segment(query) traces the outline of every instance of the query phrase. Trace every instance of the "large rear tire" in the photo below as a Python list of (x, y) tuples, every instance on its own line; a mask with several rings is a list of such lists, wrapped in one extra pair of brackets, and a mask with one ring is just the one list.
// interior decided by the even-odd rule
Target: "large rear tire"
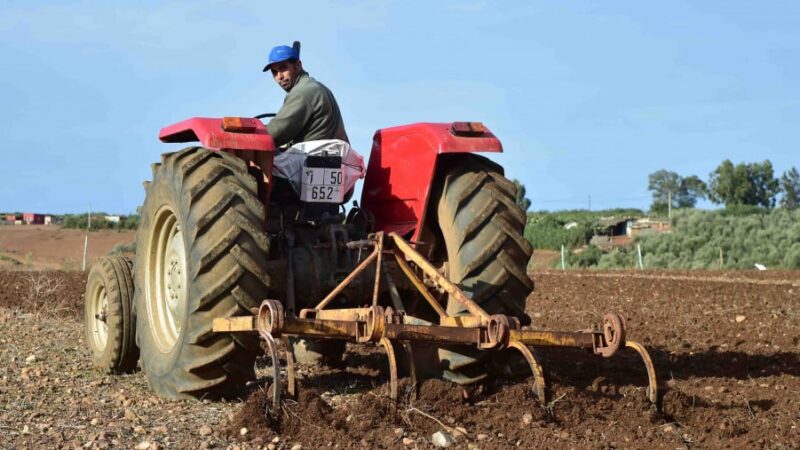
[(139, 350), (135, 342), (135, 316), (133, 310), (134, 287), (132, 273), (132, 263), (129, 258), (117, 256), (103, 256), (93, 265), (88, 276), (85, 294), (85, 318), (84, 322), (85, 338), (91, 354), (93, 365), (102, 372), (116, 374), (132, 372), (136, 369), (139, 356)]
[[(533, 289), (533, 281), (528, 277), (526, 268), (532, 253), (532, 248), (523, 235), (527, 214), (515, 204), (516, 186), (504, 176), (502, 168), (485, 158), (473, 154), (460, 160), (445, 162), (440, 178), (442, 182), (436, 210), (438, 225), (444, 245), (446, 260), (444, 265), (448, 278), (459, 286), (461, 290), (490, 314), (504, 314), (519, 318), (523, 325), (530, 324), (530, 319), (525, 312), (525, 301)], [(502, 357), (489, 360), (489, 353), (462, 347), (451, 346), (438, 349), (438, 354), (444, 378), (460, 384), (468, 384), (483, 380), (491, 368), (507, 371)], [(464, 315), (468, 312), (455, 299), (448, 299), (446, 309), (449, 315)]]
[(246, 162), (227, 154), (197, 147), (162, 155), (162, 164), (153, 164), (153, 182), (146, 185), (146, 199), (140, 211), (140, 226), (137, 234), (136, 277), (137, 338), (141, 351), (141, 364), (152, 390), (161, 396), (169, 398), (237, 397), (246, 382), (255, 378), (254, 361), (260, 350), (255, 335), (212, 333), (213, 318), (247, 315), (266, 297), (268, 282), (266, 267), (268, 242), (264, 232), (265, 210), (258, 198), (256, 180), (248, 174)]

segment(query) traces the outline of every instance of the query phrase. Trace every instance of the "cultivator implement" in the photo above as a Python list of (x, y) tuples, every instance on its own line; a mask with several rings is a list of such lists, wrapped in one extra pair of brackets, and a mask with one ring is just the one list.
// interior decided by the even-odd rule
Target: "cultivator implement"
[[(658, 397), (657, 379), (651, 358), (643, 345), (626, 339), (625, 321), (619, 314), (605, 314), (602, 325), (587, 330), (573, 332), (522, 328), (517, 318), (500, 314), (491, 315), (468, 297), (440, 272), (405, 240), (395, 233), (384, 234), (380, 231), (368, 239), (345, 244), (352, 249), (372, 249), (368, 256), (337, 286), (313, 308), (303, 309), (296, 315), (284, 309), (281, 303), (275, 300), (264, 300), (253, 316), (214, 319), (214, 332), (233, 332), (258, 333), (266, 345), (266, 351), (272, 362), (272, 409), (278, 411), (282, 394), (281, 371), (277, 340), (282, 339), (287, 349), (291, 348), (288, 339), (292, 337), (325, 340), (344, 340), (355, 343), (380, 345), (385, 349), (389, 363), (390, 397), (396, 403), (398, 396), (398, 346), (402, 347), (407, 358), (411, 386), (417, 387), (417, 372), (414, 361), (412, 344), (422, 343), (463, 345), (490, 352), (511, 349), (518, 351), (529, 365), (535, 381), (534, 393), (543, 404), (548, 404), (548, 391), (542, 366), (534, 349), (548, 347), (575, 348), (586, 349), (601, 357), (610, 358), (623, 348), (634, 350), (643, 360), (648, 379), (646, 394), (648, 400), (655, 404)], [(392, 258), (412, 284), (438, 315), (438, 324), (407, 314), (395, 284), (385, 267), (385, 258)], [(371, 306), (358, 308), (326, 309), (333, 299), (364, 271), (374, 264), (376, 276)], [(449, 316), (432, 292), (446, 293), (467, 311), (466, 315)], [(290, 396), (296, 396), (297, 388), (294, 359), (291, 351), (286, 351), (286, 387)], [(393, 306), (383, 307), (377, 304), (382, 279), (388, 284)]]

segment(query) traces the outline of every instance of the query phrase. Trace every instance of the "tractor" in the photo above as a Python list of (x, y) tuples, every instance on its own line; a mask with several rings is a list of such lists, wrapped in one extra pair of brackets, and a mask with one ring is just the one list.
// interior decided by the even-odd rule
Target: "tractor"
[[(630, 348), (642, 355), (648, 374), (647, 396), (655, 403), (658, 386), (649, 356), (643, 346), (625, 339), (624, 319), (616, 314), (607, 314), (602, 325), (576, 333), (533, 328), (524, 304), (534, 285), (526, 270), (533, 249), (523, 236), (526, 214), (515, 202), (516, 188), (499, 165), (480, 154), (502, 152), (501, 142), (480, 122), (420, 123), (377, 130), (374, 136), (368, 165), (340, 141), (302, 149), (277, 149), (260, 117), (192, 118), (161, 129), (159, 139), (167, 143), (201, 143), (163, 156), (152, 167), (152, 181), (146, 181), (134, 260), (112, 255), (101, 258), (90, 271), (86, 289), (85, 332), (95, 366), (106, 373), (125, 373), (141, 367), (154, 393), (167, 398), (233, 398), (241, 395), (243, 387), (255, 378), (254, 362), (264, 352), (273, 359), (273, 407), (280, 406), (282, 384), (296, 395), (295, 364), (335, 364), (341, 361), (346, 343), (383, 346), (389, 359), (392, 399), (397, 400), (398, 366), (412, 377), (440, 377), (466, 387), (517, 371), (521, 363), (534, 374), (536, 395), (544, 402), (546, 382), (535, 347), (578, 347), (608, 358), (621, 348)], [(364, 178), (360, 201), (353, 201), (355, 179)], [(283, 344), (287, 367), (280, 371), (279, 342)], [(285, 372), (287, 383), (278, 382)]]

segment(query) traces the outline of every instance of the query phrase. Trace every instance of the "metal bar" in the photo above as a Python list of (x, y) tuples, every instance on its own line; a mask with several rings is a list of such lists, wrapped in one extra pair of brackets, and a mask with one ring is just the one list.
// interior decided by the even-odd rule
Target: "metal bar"
[(483, 320), (488, 322), (489, 318), (489, 314), (478, 305), (470, 299), (454, 284), (436, 270), (436, 268), (414, 249), (401, 237), (393, 232), (390, 236), (399, 250), (426, 273), (435, 283), (441, 287), (472, 314), (479, 317)]
[(384, 235), (383, 232), (378, 232), (376, 238), (377, 241), (375, 249), (377, 256), (375, 272), (374, 288), (373, 291), (372, 306), (377, 306), (380, 288), (380, 284), (382, 268), (383, 240)]
[(282, 335), (287, 335), (311, 338), (344, 339), (356, 339), (359, 324), (364, 322), (314, 319), (301, 319), (290, 316), (286, 316), (279, 332)]
[(364, 240), (362, 240), (350, 241), (345, 244), (345, 247), (349, 249), (359, 249), (361, 248), (375, 245), (375, 244), (374, 240), (368, 239)]
[(420, 279), (416, 275), (411, 268), (403, 259), (402, 255), (395, 253), (395, 257), (398, 264), (407, 277), (426, 300), (440, 317), (448, 317), (446, 312), (439, 303), (431, 294), (428, 289)]
[(417, 342), (454, 343), (479, 345), (481, 341), (481, 328), (444, 327), (435, 325), (424, 325), (392, 324), (386, 323), (383, 336), (393, 340), (401, 340)]
[(480, 318), (475, 316), (450, 316), (448, 317), (440, 317), (440, 325), (448, 327), (460, 327), (474, 328), (481, 327)]
[(518, 341), (528, 346), (539, 347), (565, 347), (594, 349), (594, 343), (595, 335), (599, 335), (602, 337), (601, 333), (586, 331), (588, 332), (566, 332), (542, 330), (512, 330), (509, 331), (510, 339)]
[(238, 317), (222, 318), (214, 318), (212, 324), (212, 332), (253, 332), (257, 331), (255, 324), (255, 316), (236, 316)]
[(385, 267), (382, 267), (382, 273), (386, 280), (389, 290), (390, 296), (394, 309), (398, 312), (405, 312), (405, 307), (400, 296), (397, 286), (394, 281), (389, 271), (385, 270)]
[(286, 369), (287, 375), (287, 390), (290, 397), (297, 400), (297, 385), (295, 371), (295, 364), (292, 346), (288, 337), (284, 336), (282, 340), (285, 348), (287, 365)]
[(340, 293), (378, 256), (377, 246), (375, 251), (374, 251), (363, 261), (338, 285), (314, 308), (319, 310), (324, 308), (329, 303)]
[(343, 321), (365, 321), (371, 308), (342, 308), (340, 309), (325, 309), (321, 310), (311, 309), (305, 309), (301, 310), (300, 319), (317, 319)]
[(293, 252), (295, 240), (294, 235), (290, 230), (286, 235), (287, 253), (286, 251), (287, 256), (286, 293), (286, 307), (291, 314), (295, 314), (296, 303), (295, 300), (295, 285), (293, 263)]

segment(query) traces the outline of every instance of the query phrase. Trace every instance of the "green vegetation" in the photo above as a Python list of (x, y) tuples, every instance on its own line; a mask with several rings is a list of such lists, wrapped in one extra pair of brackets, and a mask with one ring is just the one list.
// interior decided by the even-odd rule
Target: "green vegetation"
[[(745, 215), (725, 210), (715, 211), (680, 211), (674, 214), (672, 233), (646, 236), (636, 240), (641, 246), (645, 268), (706, 269), (753, 269), (756, 262), (771, 268), (800, 268), (800, 210), (791, 211), (783, 209), (768, 211), (762, 210)], [(635, 244), (625, 248), (619, 248), (601, 256), (596, 266), (600, 268), (633, 268), (639, 264)], [(720, 249), (724, 263), (720, 266)]]
[[(134, 215), (126, 216), (116, 223), (105, 219), (106, 213), (99, 212), (97, 213), (92, 213), (91, 220), (91, 230), (109, 229), (120, 230), (129, 230), (138, 228), (139, 220), (139, 215)], [(61, 224), (63, 228), (82, 229), (86, 229), (88, 225), (88, 214), (67, 214), (63, 216)]]
[(601, 249), (593, 245), (590, 245), (579, 252), (570, 252), (565, 262), (565, 266), (572, 268), (589, 268), (597, 265), (602, 257), (603, 254)]
[[(572, 210), (553, 212), (541, 211), (529, 213), (524, 235), (531, 243), (534, 249), (545, 249), (560, 250), (562, 245), (568, 248), (574, 248), (586, 245), (594, 234), (600, 231), (598, 220), (604, 217), (641, 217), (645, 215), (640, 209), (614, 209), (600, 211)], [(575, 222), (574, 226), (568, 229), (566, 225)]]
[(791, 209), (797, 209), (800, 205), (800, 174), (796, 168), (792, 167), (789, 171), (784, 172), (780, 180), (780, 185), (783, 192), (780, 205), (782, 208)]
[(511, 180), (517, 189), (517, 192), (515, 200), (516, 204), (524, 211), (528, 211), (531, 205), (531, 201), (526, 196), (526, 189), (524, 185), (518, 179)]
[(9, 256), (0, 254), (0, 262), (5, 262), (9, 263), (14, 266), (21, 266), (22, 264), (21, 262), (14, 258)]
[(733, 205), (755, 205), (770, 208), (774, 207), (776, 195), (782, 191), (779, 181), (775, 178), (772, 163), (768, 159), (760, 163), (740, 163), (734, 166), (730, 160), (725, 160), (711, 173), (708, 187), (710, 200), (718, 204), (723, 204), (727, 207)]
[(683, 177), (674, 172), (664, 169), (651, 173), (648, 178), (648, 190), (652, 191), (653, 199), (650, 212), (665, 213), (671, 200), (671, 208), (693, 208), (698, 199), (707, 198), (714, 203), (723, 205), (727, 208), (745, 205), (754, 206), (770, 209), (776, 205), (776, 198), (780, 194), (780, 207), (788, 209), (794, 209), (800, 206), (800, 174), (795, 167), (789, 168), (780, 178), (776, 178), (772, 164), (769, 160), (758, 163), (739, 163), (735, 165), (729, 160), (724, 160), (710, 175), (707, 183), (694, 175)]
[(694, 208), (698, 199), (706, 198), (707, 188), (706, 184), (696, 176), (683, 177), (674, 172), (663, 169), (650, 174), (648, 178), (648, 190), (652, 191), (653, 199), (653, 203), (651, 206), (651, 211), (666, 214), (670, 203), (672, 208)]
[(128, 243), (120, 243), (115, 245), (110, 252), (110, 254), (115, 255), (135, 254), (136, 250), (136, 245), (135, 241)]
[[(560, 250), (562, 244), (569, 250), (564, 264), (570, 268), (638, 268), (637, 244), (641, 245), (644, 268), (691, 269), (753, 269), (756, 262), (771, 268), (800, 268), (800, 209), (771, 209), (750, 205), (737, 205), (732, 207), (711, 211), (688, 209), (673, 210), (672, 233), (644, 235), (637, 238), (628, 246), (613, 249), (607, 252), (589, 243), (592, 236), (603, 229), (597, 224), (600, 217), (644, 217), (640, 210), (574, 211), (529, 213), (525, 236), (536, 249)], [(566, 229), (565, 224), (576, 222), (572, 229)]]

